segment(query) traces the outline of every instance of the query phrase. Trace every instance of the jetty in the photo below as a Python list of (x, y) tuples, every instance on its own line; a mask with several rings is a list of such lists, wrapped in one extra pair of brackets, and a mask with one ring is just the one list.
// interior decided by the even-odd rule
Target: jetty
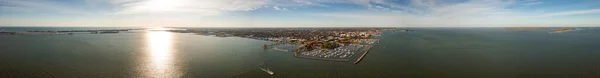
[(367, 49), (366, 47), (364, 51), (363, 49), (364, 53), (353, 63), (356, 64), (361, 63), (359, 62), (363, 60), (361, 59), (365, 59), (364, 58), (367, 54), (372, 46), (367, 46)]

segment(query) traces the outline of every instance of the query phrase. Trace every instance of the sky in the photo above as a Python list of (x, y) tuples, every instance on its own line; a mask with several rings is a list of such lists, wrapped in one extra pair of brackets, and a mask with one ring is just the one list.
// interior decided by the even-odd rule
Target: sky
[(51, 26), (66, 27), (89, 26), (126, 27), (154, 27), (158, 26), (169, 27), (524, 27), (579, 26), (600, 26), (600, 0), (0, 0), (0, 26)]

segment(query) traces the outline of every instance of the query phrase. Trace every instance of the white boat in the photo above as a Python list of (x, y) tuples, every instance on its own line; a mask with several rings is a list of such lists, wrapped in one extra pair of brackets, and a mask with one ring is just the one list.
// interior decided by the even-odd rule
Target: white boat
[(271, 75), (274, 75), (274, 72), (270, 71), (267, 67), (267, 69), (263, 68), (260, 69)]

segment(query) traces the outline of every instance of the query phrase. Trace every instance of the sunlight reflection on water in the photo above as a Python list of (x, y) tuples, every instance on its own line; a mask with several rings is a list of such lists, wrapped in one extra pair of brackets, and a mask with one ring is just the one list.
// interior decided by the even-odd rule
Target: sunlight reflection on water
[[(181, 66), (176, 66), (176, 63), (174, 53), (175, 52), (173, 48), (173, 33), (165, 31), (147, 31), (145, 35), (146, 37), (147, 48), (146, 57), (145, 55), (143, 59), (145, 59), (144, 64), (141, 64), (143, 68), (141, 72), (143, 77), (147, 77), (158, 78), (156, 77), (165, 78), (179, 77), (183, 76), (182, 71), (178, 70)], [(160, 28), (154, 28), (157, 29), (162, 29)]]

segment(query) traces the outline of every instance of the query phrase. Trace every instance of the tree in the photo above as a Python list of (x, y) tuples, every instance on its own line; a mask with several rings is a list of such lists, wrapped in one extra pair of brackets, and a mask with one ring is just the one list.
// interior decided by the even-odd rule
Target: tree
[(296, 44), (298, 42), (295, 40), (292, 40), (288, 41), (288, 44)]
[(321, 48), (328, 49), (333, 49), (338, 47), (340, 45), (338, 43), (332, 42), (324, 42), (322, 46), (321, 44)]

